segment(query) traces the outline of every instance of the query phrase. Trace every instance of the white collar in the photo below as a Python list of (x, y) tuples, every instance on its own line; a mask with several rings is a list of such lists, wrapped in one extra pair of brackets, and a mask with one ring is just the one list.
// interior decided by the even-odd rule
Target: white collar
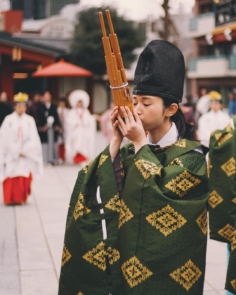
[(178, 136), (179, 136), (177, 128), (175, 123), (173, 122), (172, 121), (172, 125), (168, 132), (161, 138), (159, 142), (155, 144), (151, 143), (149, 136), (147, 137), (148, 143), (148, 144), (153, 145), (159, 145), (161, 147), (167, 146), (172, 144), (176, 142), (178, 140)]

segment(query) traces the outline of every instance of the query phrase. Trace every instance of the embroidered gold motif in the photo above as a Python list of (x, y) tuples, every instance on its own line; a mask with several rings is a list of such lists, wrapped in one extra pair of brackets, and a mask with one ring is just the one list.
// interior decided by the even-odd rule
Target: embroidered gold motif
[(62, 256), (62, 261), (61, 266), (63, 267), (65, 263), (69, 261), (69, 260), (72, 256), (64, 244)]
[(76, 295), (85, 295), (81, 292), (80, 292)]
[(99, 161), (98, 168), (107, 160), (108, 156), (104, 155), (101, 155)]
[(236, 290), (236, 279), (234, 280), (233, 281), (232, 279), (231, 284), (234, 290)]
[(185, 264), (185, 265), (179, 268), (170, 274), (171, 278), (173, 279), (181, 285), (188, 291), (198, 280), (202, 274), (202, 273), (198, 267), (190, 260)]
[(144, 178), (145, 179), (149, 178), (151, 174), (152, 175), (161, 175), (161, 168), (159, 167), (155, 164), (151, 162), (144, 160), (139, 160), (135, 162), (135, 164), (138, 169), (141, 173)]
[(165, 236), (166, 236), (170, 234), (175, 230), (182, 227), (187, 221), (182, 215), (177, 212), (169, 205), (167, 205), (167, 206), (156, 212), (154, 212), (146, 217), (146, 220), (153, 226), (157, 229)]
[(84, 167), (83, 169), (85, 172), (86, 175), (88, 171), (90, 166), (91, 166), (94, 161), (93, 159), (89, 164)]
[(234, 232), (234, 228), (229, 224), (228, 223), (225, 227), (218, 231), (218, 234), (229, 241), (230, 243), (232, 240), (233, 234)]
[(208, 177), (210, 177), (210, 173), (212, 168), (213, 168), (213, 164), (212, 166), (210, 158), (208, 155), (208, 163), (207, 167)]
[(198, 178), (196, 178), (185, 170), (185, 171), (180, 174), (175, 178), (168, 182), (165, 186), (166, 187), (173, 192), (181, 197), (182, 197), (190, 190), (201, 182)]
[(236, 199), (235, 197), (232, 201), (232, 202), (236, 204)]
[(120, 212), (121, 202), (119, 196), (119, 194), (116, 195), (108, 201), (108, 203), (104, 206), (107, 208), (114, 211)]
[(220, 134), (216, 134), (215, 137), (217, 141), (219, 146), (223, 144), (224, 142), (228, 140), (232, 137), (234, 136), (230, 133), (222, 135), (224, 134), (220, 133)]
[(229, 123), (226, 128), (226, 131), (229, 132), (232, 130), (232, 127), (230, 123)]
[(97, 246), (83, 256), (84, 259), (90, 263), (93, 264), (104, 271), (106, 270), (106, 257), (108, 257), (109, 263), (112, 264), (118, 260), (119, 258), (120, 260), (120, 255), (119, 251), (110, 247), (107, 247), (106, 249), (104, 242), (100, 242)]
[(148, 268), (142, 265), (138, 258), (134, 256), (126, 262), (121, 266), (122, 272), (127, 282), (130, 286), (132, 288), (144, 281), (153, 274)]
[(198, 225), (205, 236), (207, 233), (207, 210), (204, 210), (201, 214), (197, 219), (196, 221)]
[(215, 191), (217, 190), (213, 190), (210, 194), (210, 196), (208, 200), (209, 205), (213, 208), (214, 208), (220, 204), (222, 201), (223, 203), (223, 198)]
[(175, 146), (185, 148), (186, 146), (186, 141), (187, 140), (183, 139), (178, 141), (173, 145)]
[(125, 223), (130, 220), (134, 216), (130, 210), (126, 205), (122, 199), (121, 202), (120, 213), (118, 227), (119, 228)]
[(229, 159), (226, 163), (221, 166), (222, 169), (227, 175), (229, 177), (234, 174), (236, 173), (236, 161), (233, 157)]
[(233, 233), (233, 235), (231, 245), (231, 249), (232, 251), (236, 250), (236, 228)]
[(84, 196), (80, 193), (78, 199), (77, 203), (75, 207), (73, 215), (75, 220), (77, 220), (79, 217), (89, 213), (91, 210), (86, 207), (85, 204)]
[(173, 160), (168, 166), (178, 165), (179, 166), (183, 167), (183, 164), (179, 158), (177, 158)]

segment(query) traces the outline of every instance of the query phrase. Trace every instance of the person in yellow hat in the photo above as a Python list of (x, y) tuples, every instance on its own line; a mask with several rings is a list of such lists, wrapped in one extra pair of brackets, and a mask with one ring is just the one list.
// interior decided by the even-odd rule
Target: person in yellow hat
[(42, 149), (39, 137), (34, 119), (30, 116), (26, 114), (28, 95), (24, 93), (19, 93), (14, 96), (14, 107), (15, 111), (11, 115), (6, 116), (0, 129), (0, 182), (2, 182), (4, 204), (8, 205), (15, 204), (21, 204), (26, 202), (28, 196), (30, 195), (32, 178), (41, 175), (43, 166), (42, 155)]
[(230, 120), (230, 118), (228, 114), (223, 112), (222, 107), (222, 96), (219, 92), (215, 91), (210, 91), (208, 95), (210, 99), (210, 111), (206, 113), (201, 116), (198, 122), (198, 135), (201, 142), (203, 144), (206, 146), (209, 146), (209, 142), (210, 136), (212, 132), (218, 129), (222, 129), (226, 127)]

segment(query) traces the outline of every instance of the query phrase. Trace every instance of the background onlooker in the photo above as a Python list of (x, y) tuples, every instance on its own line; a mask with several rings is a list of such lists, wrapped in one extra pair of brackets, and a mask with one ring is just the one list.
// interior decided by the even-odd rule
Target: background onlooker
[(231, 116), (236, 115), (236, 97), (234, 93), (232, 92), (230, 92), (229, 95), (229, 103), (228, 107), (229, 115)]
[(1, 126), (3, 121), (7, 115), (11, 114), (13, 110), (8, 100), (7, 94), (6, 92), (2, 92), (0, 96), (0, 126)]

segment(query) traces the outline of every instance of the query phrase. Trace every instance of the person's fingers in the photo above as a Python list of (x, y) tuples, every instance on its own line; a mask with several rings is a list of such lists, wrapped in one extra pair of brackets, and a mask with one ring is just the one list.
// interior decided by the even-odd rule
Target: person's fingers
[(132, 113), (129, 108), (129, 106), (128, 108), (126, 105), (125, 110), (129, 119), (129, 121), (130, 123), (134, 123), (134, 118)]
[(126, 107), (121, 106), (120, 109), (123, 115), (123, 117), (125, 121), (126, 124), (129, 124), (130, 121), (129, 120), (128, 114), (125, 108)]
[(141, 121), (138, 114), (136, 113), (138, 112), (133, 111), (133, 114), (134, 118), (137, 123), (141, 123)]

